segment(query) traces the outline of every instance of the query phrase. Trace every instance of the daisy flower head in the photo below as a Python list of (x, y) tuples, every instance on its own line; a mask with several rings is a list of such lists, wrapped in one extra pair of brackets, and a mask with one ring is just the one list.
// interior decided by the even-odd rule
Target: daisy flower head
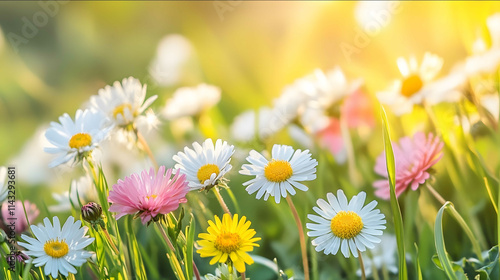
[(165, 170), (165, 166), (160, 166), (156, 174), (154, 168), (148, 170), (144, 170), (139, 174), (135, 173), (122, 180), (120, 178), (109, 193), (108, 202), (112, 203), (108, 211), (117, 212), (116, 220), (128, 214), (140, 217), (143, 224), (149, 223), (158, 219), (157, 215), (162, 215), (167, 214), (177, 209), (180, 203), (184, 203), (187, 201), (185, 197), (189, 190), (187, 181), (185, 180), (185, 176), (177, 172), (172, 179), (172, 169)]
[(45, 136), (53, 147), (48, 147), (44, 148), (45, 152), (58, 155), (59, 156), (48, 165), (52, 168), (72, 160), (77, 162), (88, 156), (108, 135), (112, 127), (106, 124), (107, 120), (106, 116), (99, 112), (91, 110), (77, 110), (75, 116), (74, 122), (70, 116), (66, 113), (59, 117), (59, 123), (55, 122), (51, 122), (51, 126), (45, 131)]
[(206, 110), (216, 105), (220, 101), (221, 95), (221, 90), (216, 86), (204, 84), (201, 84), (196, 87), (185, 87), (177, 89), (174, 93), (172, 98), (167, 101), (162, 113), (167, 120), (174, 120), (183, 117), (197, 115)]
[(98, 91), (98, 95), (95, 95), (90, 98), (90, 108), (99, 111), (108, 116), (110, 122), (119, 127), (125, 128), (126, 127), (134, 124), (135, 122), (141, 115), (156, 99), (157, 95), (152, 96), (145, 100), (146, 94), (146, 85), (142, 85), (138, 79), (131, 77), (122, 80), (122, 83), (115, 81), (112, 86), (108, 85)]
[(233, 168), (229, 163), (234, 152), (234, 146), (229, 144), (225, 141), (218, 139), (214, 145), (213, 141), (209, 138), (204, 141), (201, 145), (195, 141), (193, 144), (193, 149), (186, 147), (184, 148), (184, 152), (179, 152), (173, 156), (173, 160), (178, 163), (175, 166), (181, 173), (186, 175), (186, 178), (189, 182), (190, 190), (197, 190), (204, 189), (208, 190), (220, 182), (225, 180), (224, 175)]
[(254, 176), (256, 177), (242, 184), (247, 187), (246, 190), (250, 195), (258, 190), (256, 198), (259, 199), (263, 196), (265, 201), (270, 196), (274, 196), (276, 204), (280, 202), (281, 197), (286, 197), (288, 192), (294, 196), (296, 192), (294, 187), (306, 192), (309, 189), (299, 181), (310, 181), (316, 178), (316, 171), (317, 161), (311, 158), (309, 150), (295, 150), (290, 146), (275, 144), (272, 149), (272, 159), (268, 160), (261, 154), (254, 150), (250, 151), (250, 155), (246, 159), (251, 164), (244, 164), (239, 172), (240, 174)]
[[(401, 138), (398, 144), (393, 144), (393, 148), (395, 163), (395, 178), (396, 184), (395, 188), (396, 196), (399, 197), (410, 185), (412, 190), (416, 190), (420, 185), (425, 183), (430, 176), (430, 170), (441, 158), (443, 154), (441, 151), (444, 144), (439, 138), (431, 133), (427, 136), (422, 132), (418, 132), (412, 138), (408, 137)], [(375, 181), (372, 185), (376, 188), (375, 195), (383, 199), (390, 199), (390, 189), (387, 172), (385, 156), (385, 152), (382, 152), (378, 157), (376, 162), (375, 171), (378, 174), (385, 177), (384, 179)]]
[(443, 63), (443, 59), (431, 53), (425, 53), (421, 63), (419, 64), (416, 57), (412, 56), (407, 60), (401, 57), (397, 59), (397, 65), (404, 79), (395, 81), (390, 88), (377, 94), (377, 96), (381, 103), (389, 105), (396, 115), (402, 115), (411, 112), (414, 104), (421, 104), (425, 96), (429, 95), (427, 85), (436, 78), (442, 67)]
[(373, 249), (375, 245), (381, 241), (377, 236), (382, 235), (382, 230), (386, 228), (385, 223), (386, 223), (385, 216), (381, 213), (379, 209), (374, 209), (378, 202), (373, 201), (365, 206), (366, 192), (361, 192), (348, 201), (343, 191), (339, 189), (337, 192), (337, 197), (331, 193), (327, 194), (327, 201), (323, 199), (318, 199), (317, 203), (319, 207), (313, 207), (313, 210), (319, 215), (309, 214), (307, 218), (315, 223), (307, 223), (306, 227), (310, 230), (307, 235), (315, 238), (312, 242), (317, 252), (324, 251), (325, 254), (336, 254), (340, 250), (347, 259), (350, 255), (349, 251), (356, 259), (358, 256), (358, 250), (363, 253), (367, 249)]
[(237, 271), (241, 273), (245, 272), (245, 263), (249, 265), (253, 264), (253, 259), (246, 253), (253, 250), (253, 247), (260, 247), (256, 242), (262, 239), (258, 237), (254, 237), (256, 233), (254, 229), (249, 229), (251, 222), (247, 220), (243, 215), (240, 220), (237, 213), (232, 217), (226, 213), (221, 221), (218, 216), (215, 216), (215, 224), (212, 220), (208, 221), (209, 226), (206, 233), (201, 233), (197, 236), (202, 239), (197, 242), (202, 248), (196, 251), (203, 257), (211, 257), (210, 266), (218, 262), (223, 263), (228, 263), (229, 266), (234, 265)]
[(22, 242), (17, 243), (27, 249), (27, 251), (21, 251), (32, 258), (35, 267), (44, 266), (44, 271), (45, 275), (50, 275), (54, 278), (58, 277), (59, 273), (67, 277), (69, 273), (76, 274), (77, 272), (76, 267), (82, 266), (92, 254), (84, 249), (95, 240), (86, 236), (87, 227), (82, 227), (80, 219), (75, 222), (74, 217), (70, 216), (66, 221), (61, 230), (61, 227), (58, 217), (54, 215), (52, 224), (48, 218), (44, 218), (44, 225), (36, 226), (32, 224), (31, 229), (35, 238), (29, 237), (24, 234), (20, 236), (28, 243)]

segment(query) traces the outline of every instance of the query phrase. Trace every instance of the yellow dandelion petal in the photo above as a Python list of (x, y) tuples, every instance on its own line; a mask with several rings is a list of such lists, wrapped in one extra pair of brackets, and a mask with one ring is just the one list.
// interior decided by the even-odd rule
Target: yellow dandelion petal
[[(233, 260), (234, 265), (236, 268), (236, 270), (240, 273), (246, 272), (245, 271), (245, 265), (244, 261), (238, 258), (235, 260)], [(234, 254), (236, 255), (235, 252)]]
[(254, 263), (253, 259), (250, 256), (250, 255), (245, 252), (241, 250), (240, 249), (237, 253), (240, 258), (246, 263), (250, 265)]
[(223, 253), (220, 259), (219, 258), (219, 262), (223, 263), (226, 262), (229, 256), (227, 253)]

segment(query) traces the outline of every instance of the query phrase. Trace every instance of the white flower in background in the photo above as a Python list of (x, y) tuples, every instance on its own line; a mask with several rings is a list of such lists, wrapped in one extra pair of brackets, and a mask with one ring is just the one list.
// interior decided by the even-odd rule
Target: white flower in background
[(250, 151), (250, 155), (246, 159), (251, 164), (244, 164), (239, 172), (240, 174), (254, 176), (256, 177), (242, 184), (247, 187), (246, 190), (250, 195), (258, 190), (256, 198), (259, 199), (263, 196), (265, 201), (270, 196), (274, 196), (276, 203), (280, 202), (281, 197), (286, 198), (288, 192), (294, 196), (296, 192), (294, 187), (307, 192), (308, 187), (299, 182), (304, 181), (310, 181), (316, 179), (316, 171), (317, 161), (311, 158), (310, 150), (301, 151), (300, 149), (295, 150), (290, 146), (275, 144), (272, 149), (272, 159), (268, 160), (261, 154), (254, 150)]
[(3, 166), (1, 166), (0, 169), (0, 204), (7, 198), (8, 194), (7, 172), (7, 168)]
[(202, 145), (196, 142), (193, 143), (194, 150), (187, 147), (184, 148), (184, 152), (178, 152), (172, 159), (178, 163), (174, 166), (183, 174), (185, 174), (189, 184), (190, 190), (196, 190), (209, 188), (217, 184), (232, 167), (229, 163), (234, 152), (234, 145), (228, 145), (226, 141), (222, 142), (219, 138), (214, 145), (212, 139), (206, 139)]
[(221, 92), (219, 88), (211, 85), (201, 84), (196, 87), (185, 87), (177, 89), (169, 100), (167, 100), (166, 104), (162, 111), (162, 115), (168, 120), (172, 120), (187, 116), (194, 116), (199, 114), (203, 111), (215, 106), (220, 100), (221, 96)]
[(277, 131), (284, 127), (300, 115), (304, 105), (308, 99), (308, 94), (312, 95), (315, 89), (314, 89), (313, 85), (309, 83), (304, 80), (299, 79), (291, 85), (285, 87), (281, 95), (277, 98), (273, 100), (273, 105), (271, 118), (268, 121), (276, 126)]
[(258, 117), (255, 110), (248, 110), (240, 114), (234, 118), (233, 122), (230, 127), (231, 135), (233, 139), (242, 142), (248, 142), (254, 140), (256, 136), (262, 140), (272, 135), (282, 128), (281, 126), (273, 126), (269, 121), (272, 115), (272, 110), (268, 107), (262, 107), (258, 109)]
[[(381, 242), (374, 247), (369, 253), (365, 252), (362, 253), (366, 276), (368, 277), (377, 270), (381, 270), (384, 266), (390, 273), (396, 274), (398, 271), (398, 267), (396, 263), (397, 260), (396, 255), (397, 245), (396, 236), (389, 234), (384, 234), (380, 236)], [(357, 269), (356, 275), (361, 276), (361, 269)]]
[(49, 212), (66, 212), (71, 210), (73, 205), (78, 209), (80, 209), (80, 202), (83, 206), (87, 201), (92, 201), (97, 199), (97, 195), (95, 189), (93, 185), (93, 180), (86, 176), (79, 177), (81, 178), (72, 180), (70, 186), (70, 190), (62, 193), (53, 193), (52, 196), (56, 201), (56, 205), (49, 206)]
[(360, 79), (348, 81), (340, 67), (337, 67), (325, 73), (318, 69), (313, 73), (314, 80), (310, 81), (314, 86), (315, 90), (311, 93), (307, 102), (306, 102), (300, 117), (300, 121), (309, 133), (316, 133), (324, 129), (328, 126), (331, 116), (331, 111), (338, 111), (341, 109), (331, 109), (336, 105), (338, 105), (343, 98), (359, 89), (364, 82)]
[(90, 238), (85, 235), (88, 229), (87, 227), (81, 227), (81, 220), (75, 222), (72, 216), (67, 219), (62, 229), (58, 217), (54, 215), (52, 225), (48, 218), (44, 218), (44, 225), (36, 226), (32, 224), (31, 229), (35, 237), (35, 239), (24, 234), (20, 236), (28, 243), (20, 242), (17, 243), (27, 249), (27, 251), (21, 251), (25, 254), (33, 258), (34, 267), (44, 266), (44, 275), (50, 275), (54, 278), (58, 277), (59, 273), (67, 277), (69, 273), (76, 274), (77, 272), (76, 267), (82, 266), (92, 254), (84, 249), (94, 241), (94, 238)]
[(324, 108), (321, 106), (317, 106), (317, 104), (309, 104), (304, 110), (300, 118), (300, 122), (307, 132), (312, 133), (310, 134), (315, 134), (325, 129), (329, 125), (331, 117), (327, 115)]
[(104, 140), (107, 136), (112, 127), (107, 125), (107, 118), (102, 113), (88, 110), (77, 110), (75, 117), (75, 121), (66, 113), (59, 117), (59, 123), (51, 122), (51, 126), (46, 131), (45, 136), (49, 142), (54, 146), (52, 147), (45, 147), (45, 152), (58, 155), (58, 157), (49, 164), (49, 167), (54, 167), (72, 160), (77, 161), (88, 154), (98, 146), (100, 142)]
[(310, 101), (316, 103), (326, 109), (349, 94), (360, 88), (363, 83), (363, 80), (359, 79), (348, 81), (345, 76), (341, 68), (337, 66), (325, 73), (319, 69), (316, 69), (309, 79), (313, 79), (310, 82), (314, 85), (315, 91), (313, 91), (310, 97)]
[(157, 47), (156, 56), (153, 60), (148, 71), (157, 84), (164, 86), (172, 86), (179, 82), (185, 66), (193, 54), (193, 49), (191, 44), (188, 39), (181, 35), (177, 34), (173, 34), (163, 37)]
[(146, 85), (141, 85), (140, 81), (132, 77), (122, 79), (122, 83), (115, 81), (112, 87), (108, 85), (98, 91), (98, 95), (91, 96), (89, 104), (91, 108), (106, 115), (111, 123), (119, 127), (125, 127), (134, 124), (137, 118), (144, 117), (140, 115), (157, 99), (157, 95), (152, 96), (145, 100), (146, 94)]
[(317, 203), (319, 207), (314, 206), (313, 210), (319, 215), (309, 214), (307, 218), (315, 223), (307, 223), (306, 226), (309, 229), (308, 236), (313, 237), (312, 244), (317, 252), (324, 251), (325, 255), (332, 254), (336, 254), (340, 250), (347, 259), (351, 252), (354, 257), (358, 258), (358, 250), (363, 253), (367, 249), (373, 249), (375, 245), (381, 241), (377, 236), (382, 235), (386, 224), (385, 216), (381, 214), (379, 209), (374, 209), (378, 201), (373, 201), (364, 206), (366, 196), (366, 192), (361, 192), (348, 201), (343, 191), (340, 188), (337, 192), (337, 197), (331, 193), (327, 194), (327, 201), (318, 198)]
[(424, 101), (428, 103), (429, 105), (433, 105), (445, 102), (453, 103), (458, 101), (463, 98), (463, 93), (468, 82), (468, 78), (464, 69), (462, 65), (458, 65), (458, 66), (451, 70), (451, 72), (444, 77), (435, 80), (431, 82), (426, 86), (425, 93), (422, 97)]
[(496, 13), (487, 19), (487, 26), (492, 44), (488, 50), (486, 44), (483, 39), (479, 39), (474, 42), (473, 49), (473, 55), (467, 58), (465, 64), (465, 70), (468, 75), (472, 75), (492, 73), (498, 70), (498, 68), (500, 65), (500, 13)]
[(421, 104), (425, 96), (429, 95), (428, 88), (428, 84), (435, 79), (442, 67), (443, 63), (443, 59), (431, 53), (425, 53), (422, 62), (419, 64), (416, 57), (412, 56), (407, 60), (403, 58), (398, 58), (397, 63), (398, 67), (404, 79), (395, 81), (387, 90), (377, 93), (377, 96), (381, 103), (388, 105), (396, 115), (402, 115), (411, 112), (415, 104)]

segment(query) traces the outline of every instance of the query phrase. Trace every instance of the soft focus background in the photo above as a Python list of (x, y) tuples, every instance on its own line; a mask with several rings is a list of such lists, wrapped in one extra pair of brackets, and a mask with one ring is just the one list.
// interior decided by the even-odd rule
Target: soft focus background
[[(49, 16), (47, 24), (39, 28), (34, 37), (19, 45), (16, 52), (6, 35), (12, 32), (21, 37), (25, 18), (33, 23), (33, 15), (43, 10), (38, 2), (0, 2), (0, 24), (3, 34), (0, 44), (1, 55), (0, 110), (2, 145), (0, 152), (0, 164), (7, 164), (9, 158), (15, 155), (40, 124), (52, 121), (65, 112), (72, 112), (100, 88), (124, 77), (133, 76), (146, 83), (148, 79), (148, 67), (156, 52), (157, 45), (163, 36), (173, 33), (181, 34), (190, 40), (195, 50), (198, 64), (191, 72), (196, 72), (179, 85), (194, 85), (202, 81), (219, 86), (223, 94), (219, 107), (228, 123), (241, 111), (271, 103), (272, 98), (277, 97), (285, 85), (317, 68), (327, 70), (339, 64), (349, 77), (364, 77), (369, 89), (380, 90), (399, 73), (395, 61), (398, 56), (420, 55), (429, 50), (445, 59), (444, 72), (466, 55), (476, 37), (486, 32), (485, 19), (499, 8), (500, 4), (494, 1), (482, 2), (401, 2), (391, 21), (374, 36), (370, 37), (369, 44), (347, 59), (339, 46), (344, 42), (353, 45), (361, 25), (356, 19), (356, 10), (362, 4), (352, 1), (306, 3), (302, 2), (266, 2), (242, 1), (230, 10), (223, 10), (221, 19), (212, 1), (194, 2), (91, 2), (79, 1), (59, 5), (53, 17)], [(151, 89), (147, 95), (159, 94), (164, 101), (174, 90)]]
[[(147, 96), (159, 95), (152, 108), (157, 113), (177, 88), (184, 86), (195, 86), (203, 82), (221, 87), (221, 101), (209, 112), (211, 128), (204, 131), (204, 136), (224, 139), (233, 144), (228, 127), (236, 116), (246, 110), (272, 104), (272, 100), (280, 95), (285, 86), (318, 68), (325, 70), (340, 66), (349, 79), (364, 78), (366, 91), (372, 96), (400, 76), (396, 61), (397, 57), (415, 55), (420, 58), (429, 50), (444, 59), (443, 74), (471, 53), (474, 40), (487, 35), (486, 18), (500, 10), (499, 2), (377, 2), (334, 1), (308, 2), (205, 1), (167, 2), (103, 2), (83, 1), (63, 3), (42, 1), (38, 2), (0, 2), (0, 166), (16, 165), (18, 170), (18, 184), (25, 196), (38, 204), (44, 216), (57, 199), (50, 194), (67, 190), (72, 176), (58, 170), (48, 170), (47, 163), (51, 158), (42, 152), (43, 133), (50, 122), (67, 112), (70, 116), (103, 86), (132, 75), (148, 85)], [(247, 150), (241, 150), (235, 155), (230, 183), (244, 215), (248, 216), (262, 241), (261, 246), (255, 253), (271, 260), (277, 257), (281, 267), (300, 270), (301, 264), (297, 235), (286, 205), (259, 201), (245, 192), (240, 183), (248, 179), (237, 175)], [(322, 163), (327, 162), (336, 169), (318, 167), (318, 175), (323, 180), (307, 185), (318, 187), (310, 192), (297, 194), (298, 207), (302, 217), (309, 212), (315, 200), (329, 192), (335, 192), (340, 184), (357, 187), (345, 192), (349, 197), (361, 190), (369, 190), (376, 175), (370, 172), (375, 158), (383, 149), (381, 130), (370, 135), (378, 142), (366, 149), (366, 165), (357, 182), (347, 182), (336, 177), (337, 172), (348, 173), (347, 167), (335, 163), (330, 155), (312, 154)], [(160, 41), (168, 34), (180, 34), (189, 40), (192, 49), (179, 77), (167, 85), (159, 85), (150, 72)], [(152, 145), (159, 162), (172, 167), (171, 155), (197, 139), (176, 137), (176, 128), (183, 128), (164, 121), (158, 128), (159, 134), (168, 139), (168, 144)], [(426, 257), (421, 263), (424, 279), (441, 279), (442, 274), (431, 261), (433, 241), (424, 237), (432, 233), (430, 223), (420, 230), (420, 253)], [(353, 259), (319, 255), (321, 279), (329, 279), (328, 262), (356, 271), (358, 265)], [(457, 259), (465, 254), (462, 241), (467, 239), (459, 233), (448, 249)], [(252, 279), (273, 279), (273, 273), (257, 265), (248, 269)], [(474, 213), (491, 213), (486, 196), (482, 193), (484, 199), (477, 199), (482, 203)], [(484, 230), (483, 242), (491, 247), (495, 240), (494, 230)], [(223, 214), (210, 192), (207, 202), (214, 214)], [(372, 19), (370, 11), (392, 11), (389, 18)], [(298, 145), (287, 137), (278, 136), (272, 142)], [(116, 173), (107, 177), (110, 186), (125, 174)], [(201, 266), (203, 274), (214, 270), (207, 263)], [(391, 213), (387, 202), (380, 206), (383, 213)], [(432, 220), (438, 206), (428, 206)], [(140, 238), (146, 243), (148, 233), (141, 229)], [(164, 255), (159, 254), (152, 260), (162, 264)], [(460, 231), (456, 224), (451, 224), (448, 232)], [(442, 190), (451, 197), (452, 188), (448, 186)], [(488, 215), (475, 223), (488, 223)], [(355, 273), (351, 274), (341, 276), (356, 279)], [(413, 249), (413, 241), (408, 241), (407, 248)], [(120, 151), (114, 151), (116, 157), (122, 156)], [(299, 196), (309, 198), (301, 202)], [(383, 23), (370, 27), (373, 22)], [(444, 164), (437, 169), (444, 171)], [(388, 232), (395, 230), (389, 225)]]

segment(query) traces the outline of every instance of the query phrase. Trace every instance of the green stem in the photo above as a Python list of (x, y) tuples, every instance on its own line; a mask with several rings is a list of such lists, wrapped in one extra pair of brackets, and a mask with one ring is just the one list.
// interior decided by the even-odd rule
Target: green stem
[(111, 238), (107, 230), (108, 229), (102, 228), (102, 232), (103, 232), (108, 242), (115, 253), (117, 255), (119, 255), (119, 252), (117, 248)]
[(172, 268), (176, 273), (179, 280), (186, 280), (183, 273), (181, 265), (177, 257), (176, 252), (176, 251), (167, 234), (164, 229), (159, 222), (155, 223), (159, 230), (163, 238), (166, 242), (170, 251), (168, 255), (171, 262)]
[(426, 185), (428, 189), (435, 198), (443, 205), (446, 203), (446, 200), (431, 186), (427, 181)]
[(304, 232), (301, 220), (295, 207), (290, 195), (287, 195), (286, 198), (288, 204), (290, 208), (296, 222), (298, 230), (301, 249), (303, 263), (305, 280), (309, 280), (309, 271), (308, 258), (306, 245)]
[(218, 186), (215, 186), (213, 187), (216, 198), (217, 196), (218, 201), (220, 204), (225, 213), (229, 214), (231, 217), (232, 215), (222, 196), (220, 193), (220, 191)]
[(364, 264), (361, 253), (358, 248), (358, 253), (359, 257), (358, 257), (360, 265), (361, 271), (361, 276), (362, 280), (366, 280), (366, 277)]

